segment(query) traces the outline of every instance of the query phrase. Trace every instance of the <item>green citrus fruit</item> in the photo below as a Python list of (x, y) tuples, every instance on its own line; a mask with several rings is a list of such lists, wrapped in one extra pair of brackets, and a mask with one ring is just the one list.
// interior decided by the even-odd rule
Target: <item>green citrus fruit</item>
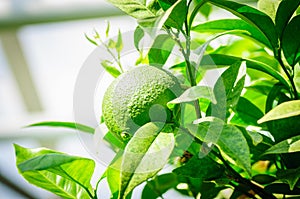
[(167, 108), (166, 104), (178, 96), (181, 92), (180, 84), (175, 76), (165, 70), (150, 66), (140, 66), (118, 76), (111, 84), (106, 91), (103, 98), (102, 111), (105, 123), (110, 131), (115, 134), (119, 135), (123, 133), (133, 134), (139, 127), (151, 121), (169, 122), (172, 118), (171, 111)]

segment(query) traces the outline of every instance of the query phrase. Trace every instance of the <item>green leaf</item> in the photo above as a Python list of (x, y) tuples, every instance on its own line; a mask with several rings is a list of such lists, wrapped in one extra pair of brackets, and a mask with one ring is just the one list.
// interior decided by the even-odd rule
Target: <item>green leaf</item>
[(204, 56), (201, 62), (201, 66), (208, 69), (210, 68), (214, 68), (219, 65), (220, 66), (226, 66), (231, 65), (236, 62), (239, 61), (246, 61), (246, 66), (249, 68), (261, 71), (273, 77), (279, 81), (288, 88), (290, 87), (290, 86), (286, 79), (277, 71), (270, 66), (264, 63), (250, 59), (245, 59), (233, 56), (230, 56), (222, 54), (209, 54)]
[(284, 182), (288, 183), (290, 187), (290, 190), (293, 190), (300, 177), (300, 167), (296, 169), (279, 170), (278, 170), (276, 174), (278, 178), (279, 179)]
[(264, 154), (275, 154), (290, 153), (299, 152), (300, 150), (300, 135), (296, 136), (295, 136), (280, 142), (270, 147)]
[[(209, 115), (221, 118), (221, 119), (225, 119), (226, 115), (226, 110), (231, 107), (234, 107), (238, 100), (240, 95), (241, 90), (243, 87), (244, 81), (244, 77), (245, 69), (239, 66), (241, 66), (241, 62), (237, 61), (224, 71), (215, 84), (214, 89), (214, 94), (217, 101), (217, 104), (212, 104), (210, 109), (211, 113)], [(237, 77), (238, 79), (239, 73), (243, 77), (239, 79), (237, 83), (236, 84)]]
[(237, 105), (235, 109), (234, 110), (235, 113), (233, 117), (231, 118), (230, 123), (240, 126), (246, 127), (250, 125), (255, 126), (257, 126), (257, 120), (261, 118), (263, 116), (263, 112), (252, 103), (250, 101), (243, 97), (240, 97)]
[(161, 67), (164, 65), (168, 58), (175, 44), (175, 42), (169, 35), (165, 34), (161, 34), (156, 37), (148, 53), (149, 64)]
[(193, 156), (186, 164), (180, 167), (173, 170), (173, 172), (180, 176), (180, 175), (198, 179), (200, 181), (213, 180), (221, 177), (224, 173), (224, 167), (218, 163), (214, 161), (207, 156), (200, 158)]
[(161, 14), (160, 7), (157, 1), (155, 0), (146, 1), (138, 0), (121, 0), (123, 1), (117, 0), (107, 0), (111, 3), (129, 15), (137, 19), (140, 25), (146, 27), (153, 27), (154, 24), (157, 19)]
[(16, 163), (19, 171), (24, 178), (30, 183), (47, 190), (61, 197), (66, 198), (74, 199), (79, 198), (91, 198), (93, 197), (92, 193), (94, 193), (92, 188), (90, 182), (94, 169), (95, 165), (94, 161), (86, 158), (79, 157), (67, 155), (62, 153), (47, 149), (43, 148), (33, 149), (27, 149), (15, 144), (16, 159)]
[(283, 31), (284, 31), (290, 19), (294, 13), (297, 8), (298, 8), (300, 4), (300, 0), (292, 0), (294, 1), (288, 0), (282, 0), (280, 3), (276, 13), (275, 23), (277, 32), (278, 32), (279, 38), (282, 38)]
[(109, 35), (110, 27), (110, 23), (111, 22), (107, 21), (107, 25), (105, 33), (106, 33), (106, 37), (110, 36)]
[(300, 93), (300, 66), (299, 64), (295, 66), (294, 69), (294, 76), (293, 80), (295, 84), (297, 92)]
[(106, 60), (103, 60), (101, 63), (101, 64), (106, 71), (114, 77), (116, 78), (117, 77), (122, 73), (114, 66), (113, 65), (110, 61)]
[(139, 50), (139, 44), (141, 40), (144, 36), (144, 32), (142, 28), (139, 26), (137, 26), (134, 33), (134, 43), (135, 47), (139, 52), (140, 48)]
[(234, 160), (236, 164), (242, 168), (250, 174), (251, 173), (250, 150), (246, 139), (241, 131), (236, 127), (232, 125), (226, 124), (220, 119), (213, 117), (205, 117), (207, 118), (202, 118), (194, 122), (194, 124), (188, 126), (188, 128), (193, 135), (199, 139), (206, 143), (211, 143), (217, 145), (219, 149), (225, 153), (228, 156)]
[(270, 17), (264, 13), (256, 9), (249, 6), (237, 3), (232, 1), (220, 0), (209, 0), (207, 1), (217, 6), (227, 10), (255, 27), (268, 39), (271, 44), (273, 48), (273, 50), (277, 49), (279, 45), (278, 42), (278, 38), (274, 23)]
[(51, 121), (47, 121), (45, 122), (41, 122), (32, 124), (27, 126), (28, 127), (39, 127), (37, 126), (44, 127), (42, 126), (49, 127), (60, 127), (69, 128), (82, 131), (83, 132), (94, 134), (95, 129), (91, 127), (82, 124), (71, 122), (63, 122)]
[(120, 28), (118, 32), (118, 37), (116, 42), (116, 46), (115, 47), (118, 53), (120, 53), (123, 48), (122, 34), (120, 30)]
[[(270, 193), (278, 194), (289, 195), (300, 195), (300, 188), (295, 187), (293, 190), (290, 190), (290, 188), (288, 184), (284, 183), (273, 183), (269, 185), (268, 185), (264, 188), (265, 190), (266, 191)], [(292, 196), (291, 198), (293, 198)]]
[(277, 180), (277, 178), (271, 175), (265, 174), (258, 174), (254, 176), (253, 175), (252, 180), (260, 184), (269, 184)]
[(293, 101), (284, 102), (280, 104), (274, 108), (265, 115), (260, 119), (259, 118), (258, 123), (262, 123), (265, 122), (279, 119), (293, 117), (291, 116), (296, 116), (300, 115), (300, 100), (291, 100)]
[(232, 30), (242, 30), (239, 32), (233, 32), (230, 34), (235, 34), (237, 35), (249, 37), (269, 47), (271, 47), (270, 43), (262, 33), (254, 27), (248, 23), (242, 20), (238, 19), (219, 19), (221, 20), (209, 21), (205, 22), (193, 27), (192, 26), (192, 30), (200, 33), (204, 32), (214, 33), (218, 33), (227, 31)]
[(118, 136), (115, 135), (117, 134), (112, 133), (109, 131), (108, 131), (103, 138), (105, 140), (109, 142), (110, 144), (118, 149), (125, 149), (126, 143)]
[(123, 198), (127, 195), (138, 185), (154, 175), (165, 166), (174, 146), (174, 135), (170, 133), (164, 133), (160, 132), (164, 125), (164, 123), (156, 122), (151, 122), (146, 124), (139, 128), (131, 139), (126, 146), (123, 156), (122, 160), (121, 171), (121, 184), (119, 194), (119, 198)]
[(159, 3), (161, 7), (164, 11), (168, 10), (171, 6), (177, 2), (177, 0), (158, 0)]
[(155, 199), (160, 197), (168, 190), (175, 187), (178, 183), (177, 175), (176, 175), (173, 173), (166, 173), (168, 174), (163, 174), (155, 177), (153, 180), (147, 181), (147, 183), (143, 190), (141, 199)]
[(198, 99), (203, 98), (210, 100), (212, 103), (216, 103), (216, 101), (212, 88), (207, 86), (194, 86), (184, 91), (184, 93), (177, 98), (167, 103), (170, 104), (176, 104), (186, 102), (190, 102)]
[(165, 21), (164, 25), (175, 28), (178, 30), (182, 29), (183, 24), (186, 19), (188, 9), (187, 6), (187, 0), (178, 0), (175, 4), (170, 7), (163, 15), (162, 18), (163, 22), (165, 19)]
[(283, 52), (287, 61), (291, 66), (295, 66), (300, 60), (300, 39), (299, 35), (300, 29), (300, 15), (295, 16), (297, 17), (292, 18), (292, 19), (288, 24), (285, 29), (283, 33), (282, 40), (282, 46)]
[(272, 18), (273, 22), (275, 19), (275, 17), (278, 6), (281, 0), (259, 0), (257, 4), (257, 8), (261, 11), (262, 11)]

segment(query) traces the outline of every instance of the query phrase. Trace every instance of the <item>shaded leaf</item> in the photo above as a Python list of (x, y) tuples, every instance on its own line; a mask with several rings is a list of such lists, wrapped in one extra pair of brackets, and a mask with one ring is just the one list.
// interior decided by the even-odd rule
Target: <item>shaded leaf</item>
[(293, 101), (284, 102), (275, 107), (271, 110), (265, 115), (260, 119), (259, 118), (258, 123), (262, 123), (265, 122), (279, 119), (293, 117), (291, 116), (296, 116), (300, 115), (300, 100), (291, 100)]
[(174, 138), (173, 134), (169, 133), (160, 133), (165, 123), (155, 122), (151, 122), (144, 125), (137, 130), (134, 135), (131, 139), (126, 146), (123, 156), (122, 160), (121, 169), (121, 184), (119, 192), (119, 198), (123, 198), (127, 195), (138, 185), (154, 175), (165, 166), (174, 146)]
[(300, 188), (295, 187), (293, 190), (290, 190), (290, 188), (288, 184), (282, 183), (273, 183), (269, 185), (268, 185), (264, 188), (267, 192), (276, 194), (277, 192), (277, 194), (292, 195), (300, 195)]
[(174, 173), (192, 178), (196, 178), (201, 182), (207, 180), (211, 180), (219, 178), (224, 174), (224, 167), (211, 159), (207, 156), (200, 158), (193, 156), (186, 164), (180, 167), (173, 170)]
[(90, 182), (94, 169), (95, 165), (94, 161), (89, 159), (80, 157), (72, 156), (61, 153), (51, 150), (43, 148), (35, 149), (30, 149), (24, 148), (15, 144), (16, 159), (16, 163), (19, 171), (24, 178), (30, 183), (47, 190), (61, 197), (66, 198), (74, 199), (79, 198), (91, 198), (93, 191)]
[(277, 180), (277, 178), (273, 176), (266, 174), (258, 174), (254, 176), (253, 175), (252, 180), (260, 184), (269, 184)]
[(292, 19), (288, 24), (285, 29), (282, 36), (282, 46), (283, 52), (288, 63), (292, 66), (296, 65), (296, 63), (298, 63), (300, 59), (300, 39), (299, 35), (300, 29), (300, 15), (295, 16), (297, 17), (292, 18)]
[(270, 147), (264, 154), (277, 154), (288, 153), (299, 152), (300, 150), (300, 136), (294, 136), (294, 137), (287, 139), (276, 144)]
[(242, 168), (250, 174), (251, 174), (250, 152), (248, 144), (246, 139), (241, 131), (236, 127), (225, 123), (220, 119), (213, 117), (205, 117), (207, 118), (202, 118), (196, 121), (193, 125), (189, 125), (188, 128), (193, 135), (199, 139), (206, 143), (211, 143), (217, 145), (220, 150), (222, 151), (236, 162), (236, 164)]
[(234, 34), (249, 37), (249, 33), (252, 39), (254, 39), (259, 42), (266, 45), (266, 46), (271, 47), (270, 43), (262, 33), (258, 30), (248, 23), (242, 20), (238, 19), (219, 19), (221, 20), (209, 21), (205, 22), (193, 27), (192, 30), (198, 32), (203, 32), (218, 33), (227, 31), (232, 30), (243, 30), (240, 32), (232, 32), (232, 34)]
[(296, 169), (279, 170), (278, 170), (276, 174), (278, 178), (279, 179), (284, 182), (288, 183), (290, 187), (290, 190), (293, 190), (300, 177), (300, 168), (298, 168)]
[(49, 127), (60, 127), (69, 128), (82, 131), (83, 132), (94, 134), (95, 129), (91, 127), (82, 124), (71, 122), (63, 122), (51, 121), (47, 121), (45, 122), (41, 122), (32, 124), (27, 126), (28, 127), (39, 127), (37, 126), (44, 127), (42, 126)]
[(300, 4), (300, 0), (292, 0), (294, 1), (288, 0), (282, 0), (279, 5), (276, 14), (275, 22), (277, 33), (278, 31), (279, 38), (282, 38), (282, 34), (286, 27), (290, 19), (294, 13), (297, 8), (298, 8)]
[(274, 23), (270, 17), (264, 13), (256, 9), (249, 6), (237, 3), (232, 1), (222, 0), (209, 0), (209, 2), (217, 6), (227, 10), (233, 14), (239, 17), (254, 26), (260, 31), (264, 34), (271, 44), (274, 50), (278, 48), (278, 38)]
[(161, 196), (168, 190), (175, 187), (179, 183), (177, 177), (178, 176), (173, 173), (166, 173), (168, 174), (163, 174), (155, 177), (153, 180), (147, 181), (147, 183), (143, 190), (141, 199), (155, 199), (160, 197)]

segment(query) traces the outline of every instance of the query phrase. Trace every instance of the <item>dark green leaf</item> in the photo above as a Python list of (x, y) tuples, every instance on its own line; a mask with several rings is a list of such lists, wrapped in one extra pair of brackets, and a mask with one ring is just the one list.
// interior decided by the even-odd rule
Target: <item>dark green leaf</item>
[(269, 184), (277, 180), (277, 178), (271, 175), (265, 174), (258, 174), (254, 176), (253, 175), (252, 180), (260, 184)]
[(274, 23), (270, 17), (264, 13), (256, 9), (249, 6), (237, 3), (232, 1), (222, 0), (207, 0), (211, 3), (217, 6), (227, 10), (233, 14), (239, 17), (252, 25), (258, 29), (263, 34), (264, 34), (271, 44), (274, 50), (278, 48), (278, 38)]
[(187, 11), (187, 0), (178, 0), (177, 2), (166, 11), (163, 17), (164, 18), (168, 17), (167, 18), (164, 24), (167, 26), (175, 28), (179, 30), (182, 28), (183, 24), (186, 19)]
[(244, 59), (237, 57), (220, 54), (209, 54), (204, 56), (201, 62), (201, 66), (208, 69), (210, 68), (214, 68), (217, 66), (227, 66), (232, 64), (238, 61), (246, 61), (246, 64), (248, 68), (250, 68), (261, 71), (273, 77), (279, 81), (288, 88), (290, 87), (289, 83), (287, 81), (279, 72), (275, 70), (270, 66), (264, 63), (257, 61), (248, 59)]
[(188, 128), (193, 135), (199, 139), (206, 143), (211, 143), (216, 144), (221, 151), (222, 151), (235, 161), (235, 163), (246, 171), (251, 174), (250, 152), (248, 144), (246, 139), (241, 131), (237, 127), (230, 125), (226, 124), (220, 119), (213, 117), (205, 117), (207, 118), (202, 118), (194, 122), (195, 124), (187, 126)]
[(185, 165), (175, 169), (175, 170), (172, 171), (178, 175), (181, 175), (193, 178), (198, 178), (199, 181), (211, 180), (216, 179), (220, 177), (224, 174), (224, 167), (211, 159), (207, 156), (200, 158), (199, 158), (195, 156), (193, 158), (188, 161)]
[(86, 158), (71, 156), (51, 150), (43, 148), (35, 149), (28, 149), (14, 144), (16, 155), (16, 163), (20, 173), (28, 182), (42, 188), (47, 190), (61, 197), (66, 198), (74, 199), (79, 198), (91, 198), (94, 193), (92, 188), (90, 182), (94, 169), (95, 165), (94, 161)]
[(284, 102), (280, 104), (274, 108), (265, 115), (260, 119), (259, 118), (258, 123), (261, 123), (269, 121), (276, 120), (284, 118), (288, 118), (293, 116), (297, 116), (300, 115), (300, 100), (291, 100), (293, 101)]
[(291, 66), (295, 66), (300, 60), (300, 39), (299, 35), (300, 29), (300, 15), (295, 16), (297, 17), (292, 18), (292, 19), (288, 24), (285, 29), (283, 33), (282, 40), (282, 46), (283, 52), (287, 61)]
[(82, 124), (71, 122), (65, 122), (49, 121), (45, 121), (47, 122), (42, 122), (29, 125), (26, 127), (36, 127), (40, 126), (40, 127), (44, 126), (51, 127), (61, 127), (74, 129), (79, 130), (83, 132), (94, 134), (95, 129), (91, 127)]
[(177, 0), (158, 0), (159, 3), (161, 7), (164, 11), (168, 10), (169, 8), (177, 2)]
[(299, 152), (300, 150), (300, 135), (293, 137), (280, 142), (270, 147), (264, 154), (277, 154), (288, 153)]
[(286, 27), (290, 19), (294, 13), (297, 8), (298, 8), (300, 4), (300, 0), (282, 0), (280, 3), (276, 13), (275, 23), (277, 32), (278, 32), (279, 38), (282, 38), (282, 34)]
[(250, 101), (243, 97), (240, 97), (237, 105), (234, 111), (235, 113), (233, 117), (231, 118), (230, 123), (245, 127), (246, 127), (250, 125), (255, 126), (259, 125), (257, 123), (257, 120), (261, 118), (263, 115), (262, 111), (258, 108), (252, 103)]
[(246, 31), (244, 32), (232, 32), (232, 34), (235, 34), (243, 36), (249, 37), (249, 33), (251, 38), (266, 45), (266, 46), (271, 47), (270, 43), (262, 33), (254, 27), (248, 23), (242, 20), (238, 19), (219, 19), (221, 20), (210, 21), (200, 24), (192, 28), (193, 31), (199, 32), (203, 32), (218, 33), (227, 31), (232, 30), (237, 30)]
[(116, 78), (117, 77), (122, 73), (117, 69), (116, 68), (116, 67), (111, 64), (113, 63), (108, 62), (110, 61), (105, 60), (101, 62), (101, 64), (106, 71), (114, 77)]
[(151, 122), (144, 125), (137, 130), (126, 146), (122, 159), (121, 170), (120, 174), (121, 178), (121, 184), (119, 192), (119, 198), (123, 198), (127, 195), (138, 185), (154, 175), (165, 166), (174, 146), (174, 137), (172, 133), (164, 133), (160, 132), (164, 125), (164, 123), (156, 122)]
[(292, 195), (300, 195), (300, 188), (294, 188), (294, 190), (290, 190), (290, 188), (288, 184), (282, 183), (275, 183), (268, 185), (264, 188), (267, 192), (276, 194), (277, 192), (277, 194)]
[(163, 34), (162, 35), (158, 35), (155, 39), (148, 54), (149, 64), (161, 67), (164, 65), (168, 58), (175, 44), (175, 42), (169, 35)]
[(139, 50), (140, 50), (139, 48), (139, 44), (141, 40), (144, 36), (144, 32), (142, 28), (139, 26), (137, 26), (134, 33), (134, 44), (136, 49)]
[(278, 178), (279, 179), (284, 182), (288, 183), (290, 187), (291, 190), (293, 190), (300, 177), (300, 168), (298, 168), (296, 169), (279, 170), (278, 170), (276, 174)]
[(173, 173), (169, 173), (165, 174), (157, 176), (152, 180), (148, 181), (146, 185), (143, 190), (142, 195), (142, 199), (155, 199), (160, 197), (168, 190), (175, 187), (179, 183), (177, 177), (178, 176)]

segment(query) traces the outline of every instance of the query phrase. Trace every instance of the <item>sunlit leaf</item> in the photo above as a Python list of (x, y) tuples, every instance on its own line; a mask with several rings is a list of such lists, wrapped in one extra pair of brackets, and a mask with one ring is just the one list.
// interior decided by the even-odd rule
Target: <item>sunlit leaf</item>
[(110, 0), (108, 1), (129, 15), (137, 19), (140, 25), (150, 27), (148, 26), (153, 26), (153, 25), (161, 13), (160, 11), (160, 7), (157, 1), (155, 0), (146, 1), (134, 0), (121, 0), (123, 1), (117, 0)]
[(270, 147), (264, 154), (277, 154), (288, 153), (299, 152), (300, 150), (300, 136), (297, 136), (290, 138), (280, 142)]
[(299, 64), (295, 66), (294, 71), (294, 79), (293, 79), (298, 93), (300, 93), (300, 66)]
[(257, 4), (257, 8), (261, 11), (262, 11), (272, 18), (273, 21), (275, 21), (275, 17), (278, 6), (281, 0), (259, 0)]
[(174, 138), (173, 134), (169, 133), (164, 133), (160, 132), (165, 124), (158, 122), (150, 122), (140, 127), (131, 139), (126, 146), (122, 159), (121, 170), (121, 184), (119, 192), (119, 198), (123, 198), (127, 195), (138, 185), (154, 175), (165, 166), (174, 146)]
[(149, 64), (161, 67), (164, 65), (172, 51), (173, 48), (175, 44), (175, 42), (169, 35), (165, 34), (161, 34), (156, 37), (148, 53)]
[(250, 174), (251, 174), (250, 152), (248, 144), (246, 139), (241, 131), (237, 127), (225, 123), (220, 119), (213, 117), (207, 117), (197, 120), (193, 125), (189, 125), (188, 128), (193, 135), (199, 139), (206, 143), (212, 143), (218, 146), (218, 148), (235, 161), (237, 165), (242, 168)]
[(83, 198), (87, 199), (93, 197), (94, 193), (90, 183), (91, 178), (94, 171), (95, 164), (93, 160), (85, 158), (67, 155), (62, 153), (47, 149), (43, 148), (33, 149), (28, 149), (14, 144), (16, 155), (16, 163), (19, 171), (24, 178), (30, 183), (47, 190), (61, 197), (70, 199)]
[(115, 48), (116, 48), (117, 52), (120, 53), (123, 48), (122, 34), (119, 28), (118, 35), (118, 36)]
[(264, 13), (252, 7), (234, 2), (233, 1), (221, 0), (207, 0), (211, 3), (217, 6), (227, 10), (233, 14), (239, 17), (245, 21), (256, 27), (258, 30), (262, 32), (269, 41), (271, 44), (274, 50), (278, 48), (278, 38), (274, 23), (270, 17)]
[(249, 37), (249, 36), (257, 41), (262, 43), (269, 47), (271, 47), (270, 43), (262, 33), (258, 30), (248, 23), (242, 20), (238, 19), (219, 19), (221, 20), (209, 21), (205, 22), (197, 25), (198, 26), (193, 27), (192, 30), (198, 32), (203, 33), (207, 32), (212, 33), (218, 33), (227, 31), (232, 30), (242, 30), (245, 32), (232, 32), (232, 34), (234, 34)]
[(202, 66), (208, 69), (210, 68), (214, 68), (217, 66), (228, 66), (238, 61), (245, 61), (247, 67), (253, 69), (261, 71), (273, 77), (279, 81), (288, 88), (290, 87), (290, 86), (286, 79), (277, 71), (270, 66), (264, 63), (255, 60), (249, 59), (245, 59), (233, 56), (226, 55), (222, 54), (209, 54), (204, 56), (201, 62)]
[(260, 119), (259, 118), (258, 123), (261, 123), (274, 120), (296, 116), (300, 115), (300, 100), (293, 100), (291, 101), (285, 102), (280, 104), (274, 108), (265, 115)]
[(216, 103), (216, 101), (212, 88), (211, 88), (207, 86), (195, 86), (188, 89), (181, 95), (177, 98), (169, 102), (168, 104), (176, 104), (186, 102), (190, 102), (200, 98), (204, 98), (209, 100), (213, 103)]
[(94, 134), (95, 129), (91, 127), (82, 124), (71, 122), (67, 122), (49, 121), (44, 121), (46, 122), (41, 122), (28, 125), (27, 127), (58, 127), (69, 128), (82, 131), (83, 132)]
[(143, 29), (139, 26), (137, 26), (134, 33), (134, 44), (136, 49), (138, 50), (140, 49), (139, 44), (142, 38), (144, 37), (144, 33)]
[(101, 63), (101, 64), (106, 71), (114, 77), (116, 78), (117, 77), (122, 73), (109, 61), (105, 60), (104, 59)]

